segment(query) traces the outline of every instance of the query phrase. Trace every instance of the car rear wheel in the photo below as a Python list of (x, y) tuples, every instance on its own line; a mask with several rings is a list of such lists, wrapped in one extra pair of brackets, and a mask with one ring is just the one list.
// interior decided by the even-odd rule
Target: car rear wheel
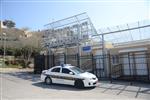
[(84, 88), (84, 84), (82, 80), (76, 80), (75, 82), (75, 86), (76, 88), (80, 88), (80, 89)]
[(48, 85), (52, 84), (52, 81), (50, 77), (46, 77), (45, 79), (45, 83)]

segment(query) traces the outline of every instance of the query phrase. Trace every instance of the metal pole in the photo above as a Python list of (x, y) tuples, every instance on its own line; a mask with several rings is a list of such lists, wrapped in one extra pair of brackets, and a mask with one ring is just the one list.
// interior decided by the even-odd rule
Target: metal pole
[(92, 72), (95, 73), (95, 72), (94, 59), (93, 54), (91, 52), (91, 56), (92, 66)]
[(52, 65), (52, 60), (51, 59), (52, 55), (51, 48), (49, 48), (48, 53), (49, 53), (47, 57), (48, 57), (47, 64), (48, 62), (48, 68), (54, 67)]
[(5, 68), (5, 61), (6, 49), (6, 42), (5, 44), (6, 40), (6, 33), (3, 33), (3, 38), (4, 36), (3, 41), (3, 46), (4, 50), (3, 54), (4, 66)]
[(148, 73), (148, 80), (150, 80), (150, 71), (149, 62), (150, 54), (146, 52), (146, 61)]
[(80, 57), (78, 53), (77, 53), (76, 57), (77, 55), (77, 65), (80, 69)]
[(82, 30), (81, 27), (80, 22), (77, 17), (77, 16), (74, 17), (77, 19), (78, 25), (78, 41), (77, 45), (78, 49), (78, 54), (79, 58), (78, 61), (79, 59), (78, 64), (79, 66), (77, 67), (81, 67), (80, 64), (81, 63), (80, 58), (81, 54), (80, 49), (80, 40), (79, 39), (82, 33), (81, 30)]
[[(105, 73), (105, 46), (104, 35), (102, 33), (102, 55), (103, 59), (102, 57), (103, 63), (103, 70)], [(105, 74), (106, 76), (106, 73)]]
[(108, 54), (108, 60), (109, 58), (108, 62), (109, 60), (108, 64), (109, 62), (109, 73), (110, 83), (112, 83), (112, 68), (111, 63), (111, 59), (110, 50)]
[(131, 66), (130, 57), (130, 53), (128, 53), (128, 55), (129, 67), (130, 79), (130, 85), (132, 85), (132, 81), (131, 80), (132, 74), (131, 69), (132, 71)]
[[(1, 87), (0, 92), (1, 97), (0, 98), (2, 100), (2, 91), (3, 93), (2, 85), (3, 83), (2, 80), (3, 82), (2, 77), (2, 72), (0, 75), (1, 76), (0, 83), (1, 84), (0, 87)], [(2, 22), (0, 20), (0, 35), (2, 32)], [(3, 40), (3, 34), (1, 35), (2, 37)], [(3, 62), (1, 63), (3, 64)], [(2, 66), (3, 66), (4, 65), (2, 65)]]
[(64, 58), (64, 64), (67, 64), (67, 47), (65, 45), (65, 49)]
[(129, 30), (130, 29), (128, 23), (127, 25), (129, 32), (131, 36), (132, 41), (133, 40), (133, 36), (132, 35), (131, 30)]

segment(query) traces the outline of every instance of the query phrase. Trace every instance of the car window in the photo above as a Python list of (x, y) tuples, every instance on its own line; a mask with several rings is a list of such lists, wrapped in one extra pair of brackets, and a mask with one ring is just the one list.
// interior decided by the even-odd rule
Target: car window
[(68, 69), (64, 68), (62, 69), (62, 73), (69, 74), (69, 72), (72, 72)]
[(81, 69), (77, 67), (72, 67), (69, 69), (73, 70), (76, 74), (80, 74), (85, 72)]
[(52, 69), (51, 73), (52, 72), (60, 72), (60, 68), (56, 68)]

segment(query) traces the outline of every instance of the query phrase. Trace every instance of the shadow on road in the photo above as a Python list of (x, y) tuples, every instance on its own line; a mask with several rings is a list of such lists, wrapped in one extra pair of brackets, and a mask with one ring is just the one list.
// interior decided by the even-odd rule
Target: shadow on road
[(101, 82), (101, 84), (96, 88), (103, 89), (102, 93), (104, 93), (108, 91), (117, 91), (115, 93), (116, 95), (120, 95), (121, 93), (132, 92), (130, 93), (135, 93), (135, 98), (137, 98), (138, 97), (140, 93), (148, 95), (150, 95), (150, 84), (142, 83), (135, 82), (133, 85), (130, 85), (129, 82), (123, 82), (117, 81), (119, 82), (108, 83), (110, 82)]
[(23, 79), (24, 80), (28, 80), (34, 82), (38, 82), (40, 79), (40, 75), (36, 74), (34, 74), (31, 72), (13, 72), (9, 73), (4, 73), (9, 75), (12, 76)]
[[(130, 86), (129, 82), (124, 82), (116, 81), (112, 83), (111, 83), (108, 81), (102, 81), (101, 79), (99, 86), (95, 88), (98, 89), (103, 89), (102, 93), (104, 93), (108, 91), (110, 91), (117, 90), (116, 95), (119, 95), (124, 92), (132, 92), (136, 93), (135, 98), (137, 98), (140, 93), (141, 93), (145, 94), (150, 95), (150, 84), (143, 83), (139, 83), (137, 82), (136, 84), (136, 82), (131, 85)], [(43, 88), (47, 89), (46, 88), (58, 90), (63, 90), (78, 91), (90, 90), (94, 88), (91, 88), (79, 89), (72, 87), (74, 86), (62, 85), (55, 84), (51, 85), (47, 85), (41, 82), (39, 82), (40, 80), (40, 75), (34, 74), (30, 72), (15, 72), (11, 73), (6, 73), (4, 74), (8, 74), (8, 75), (23, 79), (24, 80), (28, 80), (33, 82), (33, 84), (32, 85)]]
[(90, 90), (94, 89), (94, 87), (90, 87), (81, 89), (78, 89), (73, 86), (69, 85), (57, 84), (46, 85), (44, 82), (39, 82), (37, 83), (33, 83), (32, 85), (42, 88), (47, 89), (61, 90), (77, 91), (83, 91)]
[(92, 88), (90, 88), (78, 89), (73, 86), (67, 85), (57, 84), (47, 85), (43, 83), (45, 82), (39, 82), (40, 80), (40, 75), (38, 74), (34, 74), (30, 72), (15, 72), (11, 73), (5, 73), (5, 74), (18, 78), (25, 80), (31, 81), (34, 83), (32, 85), (42, 88), (47, 89), (64, 90), (77, 91), (91, 90), (95, 88), (90, 87)]

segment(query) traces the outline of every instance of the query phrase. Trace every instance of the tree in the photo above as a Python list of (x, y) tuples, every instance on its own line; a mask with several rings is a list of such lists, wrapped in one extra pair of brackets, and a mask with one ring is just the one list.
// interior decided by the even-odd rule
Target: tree
[(7, 27), (8, 28), (16, 27), (15, 26), (15, 22), (14, 22), (11, 20), (4, 20), (3, 23), (3, 25)]
[(41, 50), (40, 41), (41, 41), (41, 37), (39, 32), (28, 32), (28, 34), (32, 34), (28, 37), (24, 37), (20, 38), (21, 47), (20, 45), (21, 51), (21, 57), (24, 62), (24, 66), (23, 64), (24, 67), (28, 67), (28, 65), (32, 60), (33, 58), (37, 53), (38, 55)]
[(32, 58), (37, 54), (39, 54), (40, 50), (41, 49), (30, 46), (26, 46), (22, 48), (21, 49), (21, 53), (22, 59), (24, 62), (23, 68), (24, 67), (28, 67), (28, 64), (31, 63), (31, 58)]
[[(19, 64), (24, 67), (28, 67), (28, 66), (32, 61), (32, 64), (34, 60), (33, 59), (35, 55), (39, 54), (39, 53), (41, 50), (41, 44), (40, 44), (42, 40), (43, 33), (41, 32), (33, 31), (35, 32), (31, 32), (28, 30), (30, 29), (26, 27), (22, 29), (12, 28), (6, 28), (2, 30), (4, 31), (2, 32), (7, 33), (7, 37), (9, 40), (10, 41), (6, 41), (6, 47), (7, 45), (6, 51), (6, 55), (9, 55), (7, 54), (14, 56), (16, 59), (17, 57), (16, 62)], [(0, 47), (1, 45), (0, 50), (0, 54), (4, 55), (3, 54), (3, 45), (1, 42)]]

